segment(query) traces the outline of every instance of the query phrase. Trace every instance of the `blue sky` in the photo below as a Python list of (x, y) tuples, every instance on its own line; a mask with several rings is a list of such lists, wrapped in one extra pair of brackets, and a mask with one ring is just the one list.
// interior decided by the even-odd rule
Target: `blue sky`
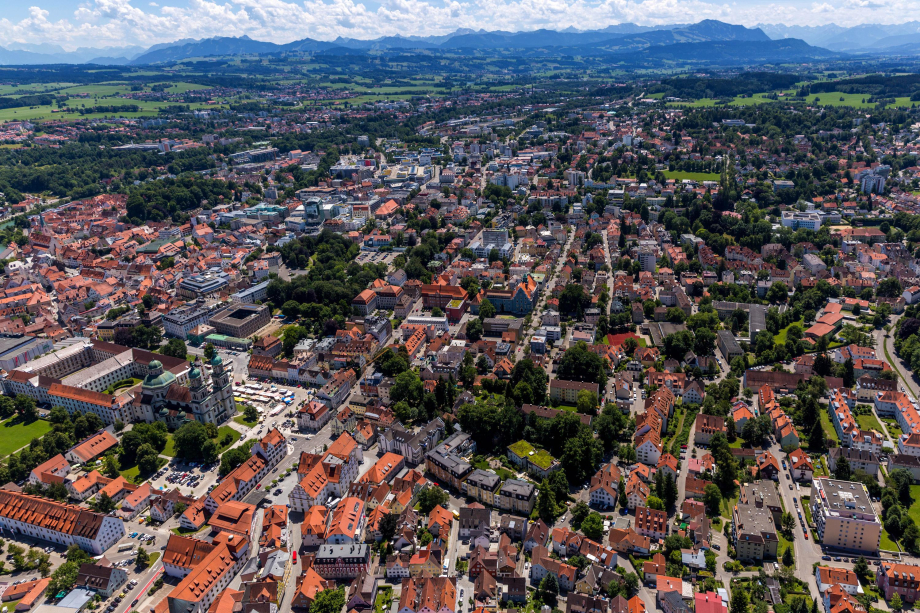
[(448, 33), (456, 28), (526, 30), (541, 28), (562, 28), (594, 29), (625, 22), (653, 25), (694, 22), (707, 18), (751, 26), (761, 23), (780, 23), (815, 26), (827, 24), (902, 23), (904, 15), (920, 15), (920, 0), (380, 0), (373, 2), (361, 0), (0, 0), (0, 47), (11, 41), (22, 44), (52, 43), (71, 49), (81, 46), (95, 47), (137, 45), (143, 46), (185, 38), (248, 35), (253, 38), (281, 43), (308, 37), (327, 41), (338, 36), (373, 38), (386, 35), (427, 35)]

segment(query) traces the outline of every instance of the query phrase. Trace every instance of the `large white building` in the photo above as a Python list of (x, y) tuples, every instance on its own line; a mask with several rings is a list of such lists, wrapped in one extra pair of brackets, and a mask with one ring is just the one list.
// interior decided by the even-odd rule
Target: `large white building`
[(824, 545), (849, 551), (875, 553), (879, 548), (881, 529), (881, 524), (875, 512), (865, 485), (858, 483), (821, 478), (812, 481), (811, 499), (812, 515)]
[(74, 544), (86, 551), (96, 555), (102, 554), (125, 535), (124, 523), (121, 518), (97, 513), (86, 509), (16, 492), (0, 490), (0, 526), (6, 534), (20, 535), (57, 544), (66, 548)]

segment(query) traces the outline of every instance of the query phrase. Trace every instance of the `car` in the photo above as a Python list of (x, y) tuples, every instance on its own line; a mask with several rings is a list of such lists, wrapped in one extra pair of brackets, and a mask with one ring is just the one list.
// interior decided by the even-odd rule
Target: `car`
[(681, 449), (685, 450), (687, 449), (687, 445), (686, 444), (682, 444), (681, 447)]
[(824, 557), (823, 555), (821, 559), (824, 561), (831, 561), (831, 557), (825, 555)]
[(714, 543), (712, 546), (714, 549), (719, 550), (721, 549), (720, 545)]
[(138, 598), (134, 600), (131, 605), (132, 607), (137, 605), (139, 601), (139, 598)]
[(789, 483), (788, 486), (791, 491), (793, 488), (793, 487), (792, 483)]
[(804, 533), (804, 537), (807, 541), (809, 539), (809, 535), (807, 531), (805, 531)]
[(834, 557), (833, 561), (837, 562), (841, 562), (842, 561), (841, 557)]
[(842, 562), (847, 563), (850, 561), (849, 558), (844, 557), (843, 559), (842, 557)]

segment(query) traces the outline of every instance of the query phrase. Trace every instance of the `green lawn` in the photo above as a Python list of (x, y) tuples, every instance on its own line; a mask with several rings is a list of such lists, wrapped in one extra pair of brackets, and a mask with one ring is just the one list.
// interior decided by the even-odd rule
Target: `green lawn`
[(780, 330), (778, 334), (774, 338), (776, 345), (784, 345), (787, 339), (787, 334), (790, 327), (794, 325), (798, 325), (804, 333), (804, 319), (801, 319)]
[(28, 445), (33, 438), (39, 438), (51, 430), (50, 422), (40, 419), (34, 421), (30, 423), (24, 423), (17, 415), (0, 423), (0, 457), (5, 457)]
[[(132, 483), (139, 483), (145, 480), (150, 475), (141, 475), (139, 467), (135, 465), (121, 469), (120, 473), (126, 480)], [(161, 468), (167, 464), (168, 460), (159, 456), (157, 459), (157, 469)]]
[[(237, 442), (242, 437), (241, 433), (229, 426), (221, 426), (218, 430), (218, 435), (216, 439), (213, 439), (218, 446), (218, 453), (221, 453)], [(174, 440), (173, 436), (169, 435), (166, 446), (160, 454), (170, 457), (175, 457), (176, 455)], [(226, 435), (229, 435), (228, 442), (222, 443)]]
[(666, 179), (672, 179), (679, 181), (686, 179), (697, 181), (720, 181), (720, 173), (693, 172), (685, 171), (662, 171)]
[(881, 535), (880, 542), (880, 549), (890, 551), (899, 551), (899, 548), (895, 542), (891, 540), (886, 530), (883, 528)]
[(825, 431), (826, 436), (838, 442), (839, 444), (839, 437), (830, 419), (828, 411), (821, 409), (819, 412), (822, 425)]
[(258, 423), (258, 420), (254, 421), (247, 421), (243, 415), (238, 416), (233, 419), (237, 423), (243, 425), (247, 427), (252, 427)]
[[(779, 561), (782, 557), (783, 553), (788, 547), (792, 547), (793, 545), (792, 541), (787, 540), (781, 533), (778, 529), (776, 532), (779, 541), (777, 549), (777, 558)], [(793, 556), (796, 554), (793, 548)], [(793, 568), (796, 565), (794, 560)]]
[(873, 413), (868, 414), (856, 415), (855, 418), (860, 429), (867, 430), (875, 430), (884, 435), (884, 430)]

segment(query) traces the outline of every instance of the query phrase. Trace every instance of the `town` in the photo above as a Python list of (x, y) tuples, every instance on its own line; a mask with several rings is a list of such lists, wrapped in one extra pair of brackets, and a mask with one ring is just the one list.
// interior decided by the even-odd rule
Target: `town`
[[(0, 203), (3, 273), (0, 289), (0, 575), (4, 612), (277, 613), (646, 613), (869, 613), (910, 608), (920, 594), (920, 291), (920, 117), (915, 109), (823, 107), (806, 102), (709, 107), (668, 103), (677, 84), (658, 81), (576, 99), (523, 89), (376, 102), (300, 85), (260, 97), (268, 111), (224, 105), (246, 85), (118, 93), (124, 100), (170, 102), (157, 119), (137, 118), (125, 105), (0, 124)], [(84, 176), (50, 177), (42, 169), (69, 156), (86, 167)]]

